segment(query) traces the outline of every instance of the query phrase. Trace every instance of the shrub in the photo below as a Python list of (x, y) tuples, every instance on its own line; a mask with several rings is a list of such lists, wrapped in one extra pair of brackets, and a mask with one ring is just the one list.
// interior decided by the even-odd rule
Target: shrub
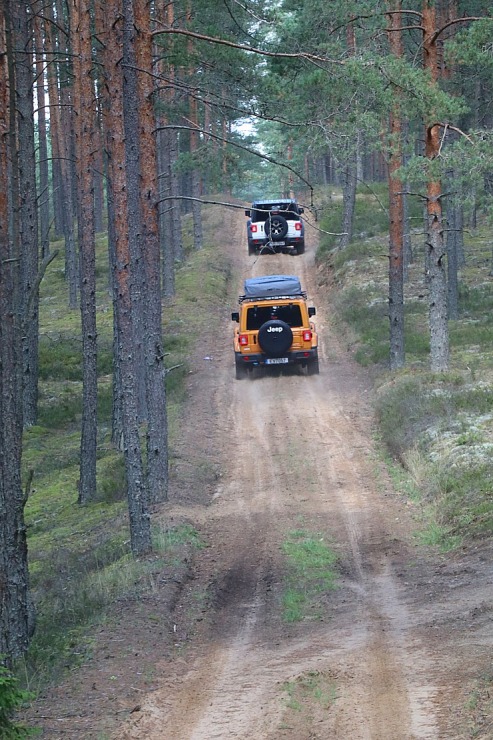
[(33, 697), (30, 693), (21, 689), (18, 684), (18, 680), (5, 666), (0, 664), (0, 737), (4, 740), (9, 740), (27, 737), (33, 734), (32, 730), (16, 724), (12, 720), (12, 715), (18, 709), (27, 701)]

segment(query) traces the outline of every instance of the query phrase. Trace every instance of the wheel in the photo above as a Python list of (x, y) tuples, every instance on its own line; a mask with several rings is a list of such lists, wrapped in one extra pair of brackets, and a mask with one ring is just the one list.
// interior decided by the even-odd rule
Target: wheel
[(293, 339), (292, 331), (288, 324), (278, 319), (271, 319), (260, 326), (258, 333), (258, 342), (262, 350), (270, 357), (281, 357), (288, 351), (291, 346)]
[(307, 375), (318, 375), (319, 373), (319, 362), (318, 358), (307, 364)]
[(288, 232), (288, 222), (282, 215), (269, 215), (265, 222), (264, 230), (267, 236), (270, 236), (272, 241), (282, 241)]
[(254, 246), (249, 243), (248, 246), (248, 254), (250, 255), (254, 255), (256, 251), (255, 246)]
[(297, 255), (299, 255), (304, 254), (305, 250), (305, 245), (304, 241), (297, 245), (296, 251)]
[(241, 380), (246, 378), (247, 374), (248, 371), (246, 366), (237, 362), (235, 365), (235, 376), (237, 380)]

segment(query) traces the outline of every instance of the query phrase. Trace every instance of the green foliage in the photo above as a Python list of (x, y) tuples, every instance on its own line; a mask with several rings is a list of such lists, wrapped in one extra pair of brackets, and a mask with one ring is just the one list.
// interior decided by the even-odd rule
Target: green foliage
[(289, 622), (299, 621), (305, 616), (307, 609), (314, 606), (318, 597), (322, 594), (336, 587), (336, 574), (334, 567), (337, 561), (337, 556), (327, 544), (324, 537), (320, 535), (313, 535), (300, 529), (290, 533), (282, 548), (287, 559), (288, 571), (286, 586), (283, 597), (283, 618)]
[[(23, 705), (33, 698), (32, 694), (20, 688), (18, 679), (0, 662), (0, 737), (4, 740), (13, 740), (28, 737), (35, 733), (31, 730), (13, 722), (12, 717), (15, 711), (20, 709)], [(0, 655), (0, 661), (4, 658)]]
[(446, 57), (449, 64), (471, 67), (479, 66), (491, 76), (493, 69), (493, 20), (490, 18), (484, 18), (481, 20), (471, 24), (466, 28), (462, 28), (446, 45)]

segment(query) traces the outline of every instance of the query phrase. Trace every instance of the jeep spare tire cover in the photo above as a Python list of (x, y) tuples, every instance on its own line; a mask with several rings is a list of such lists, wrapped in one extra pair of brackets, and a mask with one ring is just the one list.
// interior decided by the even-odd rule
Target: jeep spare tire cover
[(288, 324), (278, 319), (274, 319), (266, 322), (260, 327), (258, 334), (258, 342), (262, 350), (271, 357), (281, 357), (288, 351), (291, 346), (293, 339), (292, 331)]
[(280, 241), (288, 234), (288, 222), (282, 215), (271, 215), (266, 219), (264, 229), (266, 234), (270, 237), (272, 241)]

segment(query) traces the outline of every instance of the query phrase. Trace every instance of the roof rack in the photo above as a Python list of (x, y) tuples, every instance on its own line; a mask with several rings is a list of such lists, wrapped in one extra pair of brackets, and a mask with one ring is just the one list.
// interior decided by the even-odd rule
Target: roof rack
[(295, 294), (292, 293), (288, 295), (261, 295), (253, 296), (239, 295), (239, 303), (248, 302), (255, 302), (261, 300), (285, 300), (294, 299), (300, 297), (307, 298), (307, 291), (301, 291)]

